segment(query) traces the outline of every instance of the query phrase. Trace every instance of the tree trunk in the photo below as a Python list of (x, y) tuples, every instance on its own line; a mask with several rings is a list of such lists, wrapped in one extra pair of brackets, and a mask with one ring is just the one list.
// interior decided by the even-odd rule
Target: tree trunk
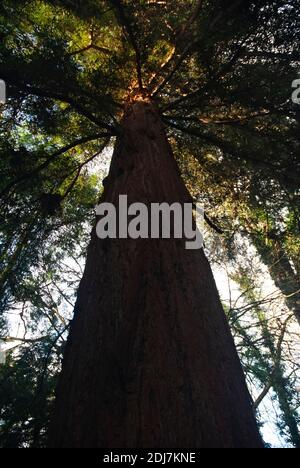
[[(80, 286), (57, 395), (56, 407), (50, 431), (50, 447), (113, 448), (216, 448), (263, 447), (256, 424), (251, 401), (237, 354), (209, 265), (202, 250), (185, 250), (185, 240), (150, 240), (99, 239), (93, 230), (85, 272)], [(129, 105), (122, 122), (122, 134), (117, 141), (110, 172), (105, 185), (103, 201), (118, 204), (119, 195), (128, 194), (128, 203), (177, 202), (191, 202), (190, 196), (182, 181), (158, 112), (150, 102), (137, 101)]]

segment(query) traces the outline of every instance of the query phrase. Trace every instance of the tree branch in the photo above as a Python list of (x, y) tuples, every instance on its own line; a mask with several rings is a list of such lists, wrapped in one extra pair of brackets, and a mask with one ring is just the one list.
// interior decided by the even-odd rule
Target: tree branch
[(283, 324), (283, 325), (277, 345), (276, 349), (276, 353), (274, 357), (274, 367), (271, 374), (269, 378), (269, 380), (262, 392), (254, 403), (254, 409), (257, 410), (260, 405), (271, 389), (273, 385), (273, 378), (275, 375), (280, 365), (281, 358), (282, 352), (282, 346), (286, 332), (287, 327), (288, 323), (294, 315), (292, 313), (286, 320)]
[(272, 383), (271, 380), (270, 380), (265, 387), (261, 393), (258, 397), (253, 404), (254, 410), (257, 411), (259, 406), (260, 406), (263, 401), (268, 394), (272, 387)]
[[(160, 69), (160, 74), (167, 67), (174, 57), (177, 49), (177, 45), (181, 42), (186, 40), (186, 34), (198, 17), (201, 11), (203, 4), (203, 0), (199, 0), (194, 10), (191, 14), (188, 20), (179, 33), (175, 40), (175, 45), (172, 52)], [(197, 45), (199, 41), (197, 40), (184, 49), (183, 53), (180, 56), (175, 66), (160, 84), (158, 84), (151, 94), (152, 97), (156, 96), (166, 85), (171, 79), (178, 70), (185, 59), (193, 50), (193, 48)], [(156, 74), (151, 80), (150, 85), (157, 76)]]
[(93, 49), (106, 54), (110, 54), (111, 52), (111, 50), (105, 47), (103, 47), (99, 46), (94, 43), (95, 36), (95, 32), (93, 24), (91, 27), (90, 34), (90, 43), (89, 45), (78, 50), (70, 53), (67, 55), (72, 56), (83, 53), (89, 50)]
[(196, 41), (195, 41), (186, 48), (181, 55), (178, 60), (174, 67), (170, 72), (158, 86), (152, 91), (151, 96), (151, 97), (155, 97), (160, 91), (164, 89), (164, 88), (169, 82), (177, 71), (178, 71), (180, 67), (184, 61), (193, 50), (196, 45), (198, 44), (198, 40)]
[(206, 213), (204, 213), (204, 219), (209, 226), (219, 234), (221, 235), (224, 234), (224, 231), (219, 227), (210, 219)]
[(45, 336), (38, 338), (25, 338), (11, 337), (12, 336), (5, 338), (1, 338), (1, 341), (7, 343), (15, 342), (26, 343), (36, 343), (40, 341), (42, 341), (48, 338), (49, 337)]
[(93, 44), (89, 44), (89, 45), (80, 49), (76, 51), (71, 52), (67, 55), (72, 56), (74, 56), (85, 52), (91, 50), (96, 50), (103, 53), (108, 54), (112, 53), (111, 52), (109, 49)]
[[(243, 151), (242, 149), (236, 148), (229, 142), (221, 139), (214, 135), (206, 133), (203, 133), (199, 130), (194, 128), (188, 127), (190, 128), (183, 127), (175, 123), (169, 119), (164, 118), (164, 119), (168, 125), (181, 132), (188, 134), (188, 135), (197, 137), (210, 144), (214, 145), (223, 151), (223, 152), (236, 158), (244, 159), (244, 160), (256, 165), (256, 166), (271, 169), (276, 174), (278, 167), (271, 163), (263, 160), (254, 156), (248, 152)], [(299, 181), (298, 175), (296, 171), (290, 171), (284, 175), (285, 183), (288, 179), (294, 183)]]
[(183, 40), (186, 34), (189, 29), (197, 19), (201, 11), (203, 4), (203, 0), (198, 0), (198, 1), (193, 12), (191, 14), (188, 20), (180, 32), (177, 39), (178, 41)]
[(29, 95), (31, 94), (36, 96), (43, 97), (55, 100), (68, 104), (73, 108), (80, 114), (85, 117), (93, 123), (99, 127), (105, 129), (110, 132), (116, 134), (117, 130), (113, 125), (108, 124), (101, 119), (94, 115), (80, 103), (76, 101), (73, 97), (67, 95), (63, 95), (53, 92), (55, 91), (42, 89), (24, 82), (16, 80), (10, 73), (4, 72), (1, 71), (1, 76), (8, 83)]
[(110, 1), (117, 11), (120, 21), (126, 32), (130, 42), (135, 52), (136, 58), (136, 65), (137, 77), (139, 86), (139, 90), (142, 92), (144, 89), (143, 85), (142, 72), (142, 66), (141, 53), (132, 28), (131, 24), (126, 15), (124, 7), (121, 0), (110, 0)]
[(80, 164), (76, 170), (76, 175), (72, 182), (68, 188), (65, 193), (62, 197), (62, 199), (64, 199), (70, 194), (79, 178), (82, 168), (101, 154), (109, 142), (109, 139), (105, 141), (105, 142), (102, 146), (102, 147), (98, 152), (94, 154), (89, 158), (81, 164)]
[(236, 125), (244, 123), (257, 118), (268, 116), (271, 114), (271, 111), (263, 111), (257, 112), (243, 117), (237, 118), (227, 119), (213, 120), (209, 120), (205, 118), (197, 117), (184, 117), (181, 115), (165, 115), (166, 118), (174, 120), (180, 120), (188, 122), (192, 122), (196, 124), (200, 123), (206, 125)]
[(216, 81), (230, 72), (240, 57), (244, 44), (251, 34), (249, 33), (246, 38), (244, 38), (230, 58), (227, 63), (224, 64), (221, 68), (215, 75), (210, 77), (210, 80), (203, 86), (199, 88), (194, 91), (183, 96), (170, 103), (168, 106), (163, 109), (164, 112), (175, 108), (182, 103), (187, 101), (207, 92)]
[(46, 161), (42, 163), (30, 172), (27, 172), (8, 184), (0, 193), (0, 198), (7, 194), (14, 186), (33, 176), (37, 174), (42, 170), (46, 168), (58, 157), (76, 147), (89, 142), (102, 138), (108, 137), (112, 136), (108, 134), (96, 134), (85, 137), (81, 138), (74, 142), (65, 146), (58, 150), (48, 157)]
[(108, 131), (116, 134), (116, 129), (102, 120), (95, 116), (82, 105), (75, 101), (72, 97), (66, 96), (62, 96), (58, 94), (51, 92), (42, 90), (34, 87), (26, 86), (23, 90), (29, 94), (34, 94), (38, 96), (58, 100), (67, 104), (68, 104), (89, 120), (99, 127), (107, 130)]

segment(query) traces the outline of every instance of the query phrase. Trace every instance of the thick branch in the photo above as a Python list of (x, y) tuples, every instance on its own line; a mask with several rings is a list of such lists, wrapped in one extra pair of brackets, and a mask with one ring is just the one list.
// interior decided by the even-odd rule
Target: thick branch
[(128, 36), (130, 42), (135, 52), (136, 58), (137, 77), (140, 91), (143, 91), (144, 87), (143, 88), (142, 70), (142, 66), (141, 53), (132, 28), (131, 24), (126, 15), (124, 7), (121, 0), (110, 0), (113, 5), (117, 11), (120, 21), (126, 32)]
[(273, 380), (276, 373), (280, 366), (281, 357), (282, 353), (282, 346), (284, 339), (288, 323), (293, 316), (294, 315), (290, 315), (286, 320), (283, 325), (280, 336), (277, 343), (276, 352), (274, 358), (274, 367), (270, 376), (268, 382), (263, 390), (255, 402), (254, 405), (255, 410), (257, 410), (260, 405), (269, 392), (273, 386)]
[(5, 338), (1, 338), (1, 341), (7, 343), (15, 342), (26, 343), (35, 343), (41, 341), (42, 341), (48, 338), (47, 336), (42, 336), (44, 337), (36, 338), (30, 338), (32, 339), (27, 338), (9, 337)]
[[(248, 152), (244, 151), (240, 148), (236, 148), (229, 142), (221, 139), (214, 135), (202, 132), (198, 129), (192, 128), (191, 127), (187, 128), (179, 125), (170, 120), (165, 118), (165, 120), (170, 126), (179, 131), (187, 134), (193, 136), (200, 138), (210, 144), (212, 144), (219, 148), (225, 153), (235, 157), (235, 158), (239, 158), (261, 167), (271, 169), (276, 172), (278, 171), (278, 167), (271, 163), (263, 160), (254, 156)], [(292, 181), (293, 183), (298, 182), (298, 178), (297, 173), (290, 171), (284, 175), (285, 179), (285, 183), (288, 180)]]
[(268, 394), (272, 387), (272, 383), (273, 382), (269, 381), (263, 390), (254, 403), (254, 409), (257, 410), (265, 398)]
[(90, 35), (90, 43), (89, 45), (78, 50), (70, 53), (69, 55), (72, 56), (83, 53), (89, 50), (93, 49), (106, 54), (110, 54), (111, 52), (112, 51), (108, 48), (99, 46), (94, 43), (95, 37), (95, 33), (93, 25), (91, 28)]
[(9, 74), (4, 72), (0, 75), (6, 80), (7, 83), (12, 85), (29, 95), (31, 94), (37, 96), (51, 99), (60, 101), (60, 102), (68, 104), (80, 114), (85, 117), (99, 127), (107, 130), (115, 134), (116, 134), (116, 129), (112, 125), (108, 124), (93, 114), (81, 104), (72, 97), (65, 95), (58, 94), (51, 90), (46, 90), (17, 80)]
[(7, 194), (11, 189), (11, 188), (27, 179), (32, 177), (37, 174), (42, 170), (48, 167), (56, 158), (80, 145), (102, 138), (106, 138), (112, 135), (106, 134), (96, 134), (92, 135), (78, 139), (78, 140), (63, 147), (55, 152), (51, 155), (42, 163), (33, 170), (22, 175), (10, 183), (4, 188), (0, 194), (0, 198)]
[(180, 115), (167, 115), (164, 117), (174, 120), (179, 120), (187, 122), (192, 122), (196, 124), (215, 125), (239, 125), (257, 118), (264, 117), (270, 115), (272, 111), (263, 111), (255, 113), (242, 117), (238, 118), (226, 119), (214, 120), (210, 120), (206, 118), (196, 117), (197, 116), (191, 117), (187, 117)]
[[(175, 40), (175, 45), (173, 51), (161, 67), (159, 72), (162, 73), (176, 55), (177, 47), (178, 45), (187, 39), (186, 36), (191, 27), (198, 17), (201, 11), (203, 4), (203, 0), (199, 0), (196, 6), (185, 25), (182, 28)], [(185, 59), (193, 50), (199, 41), (197, 40), (192, 43), (184, 49), (173, 69), (163, 80), (160, 84), (158, 84), (151, 94), (152, 96), (156, 96), (166, 85), (171, 79), (178, 70)], [(155, 74), (150, 83), (158, 76)]]
[(178, 36), (177, 40), (179, 41), (183, 39), (184, 39), (186, 34), (193, 24), (197, 19), (201, 11), (203, 4), (203, 0), (198, 0), (198, 1), (195, 8), (192, 12), (188, 20), (182, 29)]
[(179, 69), (184, 61), (189, 55), (191, 53), (192, 53), (199, 41), (195, 41), (187, 47), (183, 52), (179, 58), (173, 69), (170, 72), (158, 86), (152, 91), (151, 96), (154, 97), (161, 91), (163, 90), (166, 85), (167, 84), (168, 84), (174, 75)]
[[(175, 45), (173, 53), (168, 61), (163, 66), (160, 70), (161, 73), (164, 69), (171, 61), (176, 55), (177, 47), (180, 43), (184, 42), (188, 42), (187, 32), (191, 27), (198, 17), (201, 11), (203, 5), (203, 1), (199, 0), (194, 11), (192, 13), (189, 19), (175, 40)], [(194, 41), (182, 51), (173, 69), (153, 91), (152, 96), (157, 95), (166, 85), (171, 79), (178, 70), (186, 58), (192, 53), (196, 50), (195, 48), (199, 42), (199, 40)], [(225, 14), (223, 10), (214, 18), (209, 27), (209, 31), (212, 32), (215, 26), (219, 20), (224, 14), (228, 15), (236, 8), (241, 4), (241, 0), (236, 1), (238, 2), (233, 3), (225, 12)], [(229, 68), (234, 64), (230, 61), (224, 68), (216, 77), (211, 77), (211, 82), (214, 78), (216, 80), (226, 69), (228, 66)], [(191, 94), (179, 99), (178, 102), (179, 103), (183, 100), (189, 99), (189, 96), (194, 97), (194, 93)], [(177, 105), (177, 101), (178, 100), (174, 101), (174, 106)], [(243, 44), (238, 48), (239, 53)], [(169, 107), (167, 109), (173, 108), (173, 104)], [(234, 53), (233, 60), (236, 61)], [(151, 81), (151, 83), (155, 77), (156, 79), (156, 74)], [(198, 95), (198, 91), (202, 91), (202, 89), (197, 91)]]
[(300, 63), (300, 55), (298, 51), (297, 52), (285, 53), (276, 52), (260, 51), (254, 51), (256, 50), (251, 51), (244, 48), (242, 52), (243, 57), (262, 59), (271, 60), (277, 60), (286, 61), (290, 64), (291, 63)]
[(224, 231), (219, 227), (210, 219), (206, 213), (204, 213), (204, 219), (207, 224), (220, 235), (224, 234)]
[(94, 154), (89, 158), (79, 165), (76, 170), (76, 175), (75, 177), (66, 191), (62, 198), (64, 199), (70, 194), (78, 180), (80, 176), (81, 171), (85, 165), (92, 161), (101, 154), (109, 142), (110, 139), (107, 139), (104, 143), (101, 148), (98, 152)]
[(167, 111), (175, 108), (179, 105), (196, 97), (208, 91), (213, 86), (215, 82), (229, 73), (235, 65), (239, 59), (246, 40), (250, 37), (250, 32), (245, 39), (241, 43), (237, 48), (228, 61), (221, 68), (215, 75), (210, 77), (210, 79), (204, 86), (200, 87), (194, 91), (183, 96), (170, 103), (170, 104), (162, 110)]
[(103, 53), (108, 54), (112, 53), (111, 52), (109, 49), (93, 44), (89, 44), (89, 45), (80, 49), (76, 51), (70, 52), (69, 56), (74, 56), (85, 52), (91, 50), (96, 50)]

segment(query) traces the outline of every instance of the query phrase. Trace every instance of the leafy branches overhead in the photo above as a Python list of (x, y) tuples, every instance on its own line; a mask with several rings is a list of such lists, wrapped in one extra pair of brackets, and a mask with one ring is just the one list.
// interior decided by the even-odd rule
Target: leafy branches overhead
[[(297, 72), (298, 60), (297, 37), (299, 26), (296, 1), (290, 3), (257, 1), (249, 2), (236, 1), (229, 4), (220, 0), (210, 1), (131, 2), (127, 1), (74, 2), (73, 1), (30, 1), (15, 5), (13, 20), (10, 14), (10, 1), (3, 2), (1, 33), (4, 39), (0, 51), (0, 76), (8, 82), (11, 107), (21, 103), (22, 112), (32, 120), (36, 114), (46, 124), (44, 105), (40, 110), (38, 102), (48, 99), (48, 128), (44, 127), (44, 136), (57, 123), (63, 121), (69, 124), (76, 118), (79, 127), (89, 125), (93, 131), (97, 128), (116, 134), (122, 104), (133, 88), (154, 96), (171, 126), (180, 114), (182, 132), (190, 133), (190, 120), (193, 119), (193, 131), (201, 131), (201, 121), (226, 121), (228, 126), (217, 133), (213, 127), (210, 136), (223, 152), (229, 125), (235, 125), (235, 141), (242, 146), (250, 131), (258, 133), (268, 129), (268, 141), (277, 139), (279, 131), (284, 134), (287, 144), (291, 143), (297, 157), (298, 145), (293, 133), (293, 124), (298, 119), (297, 109), (291, 105), (291, 83)], [(264, 144), (259, 151), (248, 138), (249, 153), (259, 154), (262, 166), (266, 157)], [(284, 176), (291, 171), (282, 164), (277, 150), (271, 154)], [(259, 121), (241, 123), (248, 115), (260, 115)], [(288, 145), (285, 152), (291, 154)], [(276, 126), (271, 125), (272, 120), (276, 121)]]

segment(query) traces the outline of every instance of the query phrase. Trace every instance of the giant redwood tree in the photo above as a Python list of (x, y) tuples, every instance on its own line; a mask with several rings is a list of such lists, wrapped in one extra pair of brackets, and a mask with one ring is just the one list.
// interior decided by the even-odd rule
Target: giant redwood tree
[[(15, 254), (6, 259), (0, 286), (14, 293), (13, 275), (23, 276), (22, 257), (31, 241), (35, 246), (57, 227), (52, 220), (69, 207), (70, 200), (83, 210), (92, 198), (77, 188), (84, 182), (82, 173), (87, 163), (98, 158), (113, 141), (114, 148), (110, 172), (104, 184), (101, 200), (117, 204), (119, 195), (128, 195), (128, 202), (192, 202), (192, 197), (183, 182), (173, 154), (190, 152), (201, 162), (212, 153), (219, 168), (232, 168), (231, 177), (243, 171), (243, 178), (255, 174), (267, 185), (271, 179), (292, 197), (298, 180), (299, 141), (296, 130), (300, 112), (290, 102), (291, 87), (299, 60), (297, 47), (298, 21), (297, 1), (150, 1), (66, 1), (3, 1), (0, 8), (1, 33), (0, 75), (7, 83), (9, 97), (1, 127), (4, 178), (0, 192), (6, 219), (12, 223), (25, 208), (31, 215), (21, 225), (21, 234), (13, 246)], [(50, 432), (50, 447), (262, 447), (261, 441), (242, 371), (209, 265), (202, 250), (186, 251), (184, 240), (109, 239), (99, 240), (93, 228), (84, 275), (81, 282), (65, 355)]]

